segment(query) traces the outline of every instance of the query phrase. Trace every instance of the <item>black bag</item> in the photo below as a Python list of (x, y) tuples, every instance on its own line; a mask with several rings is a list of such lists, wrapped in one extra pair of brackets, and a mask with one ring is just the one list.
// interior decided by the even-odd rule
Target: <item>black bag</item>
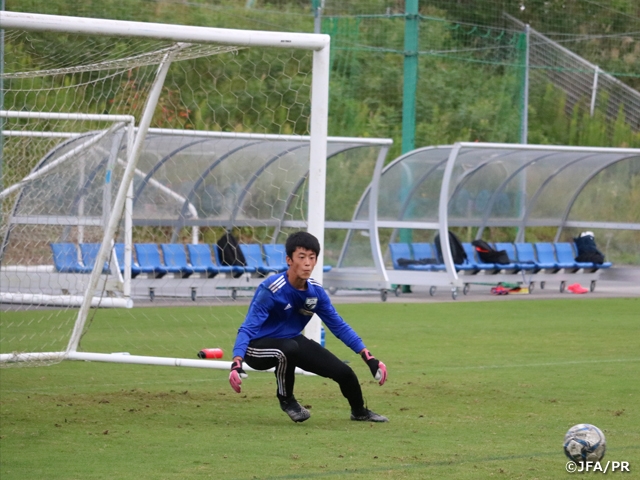
[[(466, 253), (458, 237), (450, 231), (448, 232), (449, 238), (449, 242), (452, 256), (454, 264), (463, 264), (467, 257)], [(438, 256), (439, 259), (443, 259), (442, 250), (439, 234), (437, 234), (434, 239), (434, 241)]]
[(482, 240), (475, 240), (471, 243), (474, 246), (480, 260), (484, 263), (507, 264), (511, 263), (505, 250), (497, 251), (486, 242)]
[[(246, 260), (237, 240), (229, 230), (220, 238), (216, 244), (219, 250), (221, 264), (224, 266), (246, 266)], [(243, 273), (239, 273), (238, 277)]]
[(590, 262), (600, 264), (604, 263), (604, 254), (597, 249), (594, 236), (592, 235), (583, 233), (581, 236), (574, 238), (578, 253), (577, 257), (574, 259), (578, 262)]

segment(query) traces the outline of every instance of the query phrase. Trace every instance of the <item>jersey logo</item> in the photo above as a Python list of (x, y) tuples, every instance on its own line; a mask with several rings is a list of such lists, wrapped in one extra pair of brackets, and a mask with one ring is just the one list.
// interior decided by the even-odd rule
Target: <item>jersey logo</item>
[(299, 309), (299, 313), (300, 313), (307, 316), (311, 316), (315, 313), (313, 311), (317, 305), (318, 299), (317, 297), (308, 297), (305, 301), (304, 308)]
[(287, 310), (292, 308), (291, 304), (289, 303), (288, 303), (284, 310)]

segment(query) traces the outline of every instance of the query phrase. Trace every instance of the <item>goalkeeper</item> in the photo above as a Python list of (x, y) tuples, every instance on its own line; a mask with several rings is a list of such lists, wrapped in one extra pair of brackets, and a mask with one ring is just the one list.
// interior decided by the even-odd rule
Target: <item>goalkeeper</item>
[(233, 351), (233, 359), (229, 379), (231, 386), (237, 393), (241, 392), (242, 378), (247, 377), (242, 367), (243, 361), (253, 369), (260, 370), (275, 368), (277, 395), (281, 408), (295, 422), (304, 422), (311, 414), (294, 398), (295, 367), (336, 381), (351, 408), (351, 421), (388, 422), (387, 418), (366, 408), (358, 378), (352, 369), (328, 350), (301, 334), (314, 313), (319, 316), (332, 333), (356, 353), (360, 354), (381, 386), (385, 383), (387, 376), (386, 366), (371, 355), (356, 332), (339, 316), (322, 286), (310, 277), (320, 251), (319, 241), (308, 232), (296, 232), (288, 237), (286, 244), (286, 259), (289, 269), (283, 274), (270, 276), (258, 288), (254, 296), (243, 324), (239, 328)]

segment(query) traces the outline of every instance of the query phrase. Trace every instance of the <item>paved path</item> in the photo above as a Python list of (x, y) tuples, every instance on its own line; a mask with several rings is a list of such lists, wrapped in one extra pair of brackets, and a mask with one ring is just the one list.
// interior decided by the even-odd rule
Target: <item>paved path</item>
[[(537, 284), (531, 294), (494, 295), (490, 293), (491, 286), (485, 285), (472, 285), (468, 294), (464, 296), (459, 288), (457, 301), (512, 301), (528, 299), (593, 298), (640, 297), (640, 267), (615, 267), (602, 273), (594, 291), (584, 294), (574, 294), (567, 291), (560, 293), (558, 282), (548, 282), (546, 287), (543, 291)], [(412, 293), (402, 294), (396, 297), (392, 291), (388, 293), (387, 302), (394, 303), (421, 303), (454, 301), (450, 289), (439, 287), (434, 296), (429, 295), (429, 287), (412, 287)], [(379, 292), (373, 291), (339, 291), (331, 297), (335, 304), (346, 303), (360, 303), (381, 301)], [(588, 284), (582, 287), (589, 288)]]
[[(560, 293), (559, 288), (559, 283), (550, 281), (544, 290), (540, 289), (538, 284), (531, 294), (492, 295), (490, 292), (491, 286), (485, 285), (472, 285), (468, 294), (464, 295), (459, 288), (457, 302), (480, 301), (512, 301), (537, 299), (598, 298), (618, 298), (631, 297), (640, 298), (640, 267), (615, 267), (602, 273), (597, 283), (595, 291), (584, 294), (573, 294), (567, 291)], [(156, 298), (154, 302), (150, 302), (148, 298), (140, 298), (134, 299), (135, 307), (174, 306), (187, 306), (248, 305), (254, 291), (241, 291), (237, 300), (233, 300), (229, 297), (207, 298), (198, 298), (194, 303), (190, 299), (168, 298)], [(430, 296), (428, 287), (412, 287), (412, 293), (402, 294), (396, 298), (393, 292), (388, 292), (387, 303), (413, 303), (452, 302), (451, 290), (439, 286), (435, 296)], [(380, 292), (372, 290), (340, 290), (330, 297), (336, 305), (350, 303), (374, 303), (381, 302)], [(583, 286), (589, 289), (589, 284)]]

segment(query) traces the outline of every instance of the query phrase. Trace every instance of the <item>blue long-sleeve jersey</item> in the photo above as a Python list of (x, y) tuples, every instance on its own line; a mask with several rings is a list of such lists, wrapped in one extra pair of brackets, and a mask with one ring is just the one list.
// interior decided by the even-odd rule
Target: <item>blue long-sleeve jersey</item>
[(307, 289), (303, 291), (296, 289), (290, 284), (286, 272), (280, 275), (273, 275), (260, 284), (252, 300), (246, 317), (239, 329), (232, 355), (244, 358), (247, 347), (251, 340), (263, 338), (293, 338), (302, 332), (314, 313), (318, 315), (333, 334), (356, 353), (360, 352), (365, 346), (360, 337), (342, 318), (336, 311), (323, 287), (311, 278), (307, 282)]

